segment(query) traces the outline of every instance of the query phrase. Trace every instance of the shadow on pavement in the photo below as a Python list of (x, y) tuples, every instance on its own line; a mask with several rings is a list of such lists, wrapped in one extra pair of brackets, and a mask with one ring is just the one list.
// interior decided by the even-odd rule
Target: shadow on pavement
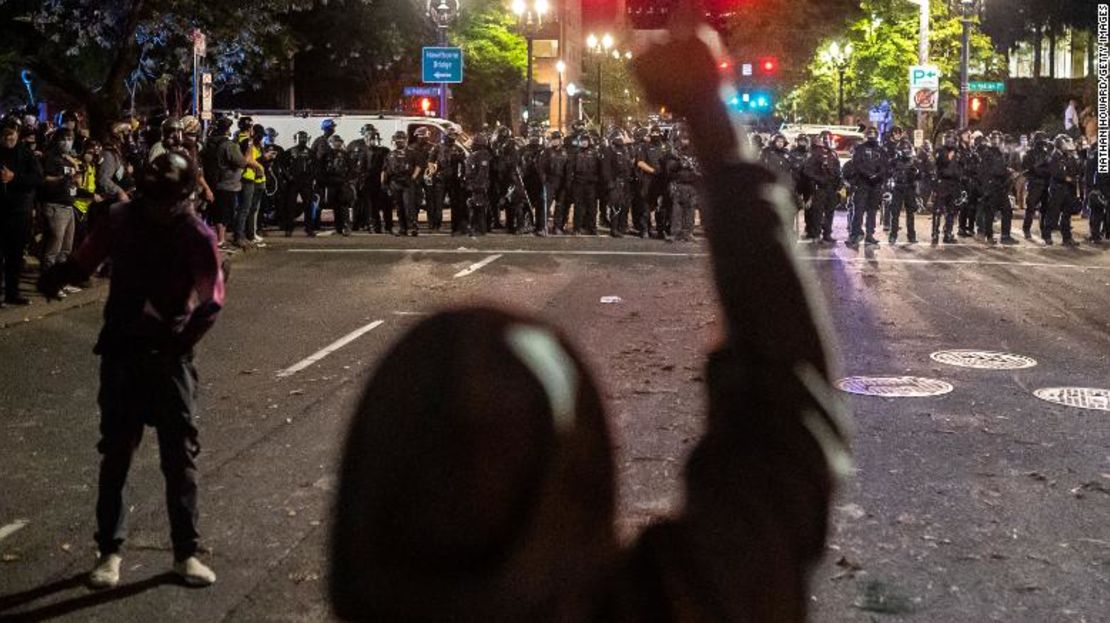
[(48, 620), (114, 601), (131, 597), (156, 587), (169, 584), (182, 584), (174, 574), (167, 572), (136, 582), (119, 586), (113, 589), (88, 593), (84, 595), (24, 612), (5, 614), (5, 611), (45, 598), (53, 594), (84, 586), (88, 573), (80, 573), (58, 581), (19, 593), (0, 596), (0, 621), (11, 622), (28, 622)]

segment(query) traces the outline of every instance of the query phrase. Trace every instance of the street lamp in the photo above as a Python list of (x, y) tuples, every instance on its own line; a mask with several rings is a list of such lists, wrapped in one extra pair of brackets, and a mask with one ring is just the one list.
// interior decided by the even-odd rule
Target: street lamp
[(969, 61), (970, 33), (973, 17), (978, 14), (980, 8), (981, 0), (950, 0), (955, 4), (960, 16), (962, 26), (959, 107), (959, 128), (966, 128), (968, 124), (969, 78)]
[(527, 100), (525, 114), (527, 121), (531, 122), (534, 96), (533, 87), (533, 43), (535, 35), (539, 32), (543, 25), (543, 18), (550, 8), (548, 0), (512, 0), (512, 10), (518, 19), (518, 27), (525, 37), (527, 44)]
[(555, 67), (558, 78), (558, 110), (557, 117), (558, 123), (557, 127), (561, 132), (563, 129), (563, 76), (566, 69), (566, 63), (561, 59), (556, 62)]
[[(588, 51), (596, 56), (597, 60), (596, 64), (597, 74), (597, 102), (596, 106), (597, 112), (597, 124), (599, 132), (603, 125), (602, 112), (602, 61), (605, 55), (609, 54), (614, 45), (614, 39), (611, 34), (607, 33), (603, 34), (600, 38), (592, 33), (588, 35), (586, 42)], [(613, 58), (618, 60), (623, 57), (618, 50), (612, 50)], [(626, 58), (631, 59), (631, 52), (630, 51), (622, 55)]]
[(845, 115), (844, 106), (844, 79), (845, 73), (848, 67), (853, 48), (851, 42), (842, 47), (838, 42), (834, 41), (826, 51), (822, 52), (821, 57), (824, 63), (832, 65), (837, 70), (838, 76), (838, 123), (842, 123)]
[[(427, 15), (437, 29), (437, 42), (441, 47), (448, 45), (447, 29), (457, 17), (459, 12), (459, 0), (427, 0), (426, 9)], [(439, 88), (440, 110), (440, 117), (446, 120), (448, 116), (448, 87), (446, 83), (440, 83)]]

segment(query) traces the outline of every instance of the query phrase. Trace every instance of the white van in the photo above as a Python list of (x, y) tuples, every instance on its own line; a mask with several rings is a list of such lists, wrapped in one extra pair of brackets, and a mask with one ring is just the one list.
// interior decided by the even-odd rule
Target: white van
[(243, 116), (251, 116), (253, 123), (277, 131), (277, 144), (284, 148), (293, 146), (295, 133), (302, 130), (308, 133), (310, 143), (322, 134), (321, 123), (328, 118), (336, 123), (336, 133), (347, 143), (359, 138), (361, 128), (366, 124), (373, 124), (379, 132), (383, 145), (390, 146), (391, 138), (396, 131), (404, 131), (411, 141), (417, 127), (428, 127), (432, 143), (438, 142), (447, 130), (453, 128), (461, 132), (461, 126), (453, 122), (433, 117), (406, 116), (400, 113), (363, 111), (333, 111), (327, 112), (307, 111), (255, 110), (215, 111), (219, 115), (230, 117), (235, 123)]
[(842, 165), (846, 164), (851, 158), (852, 149), (858, 144), (864, 142), (865, 138), (862, 129), (858, 126), (818, 125), (807, 124), (785, 124), (780, 130), (788, 140), (788, 146), (793, 146), (796, 136), (803, 135), (811, 139), (824, 131), (829, 131), (833, 136), (834, 148)]

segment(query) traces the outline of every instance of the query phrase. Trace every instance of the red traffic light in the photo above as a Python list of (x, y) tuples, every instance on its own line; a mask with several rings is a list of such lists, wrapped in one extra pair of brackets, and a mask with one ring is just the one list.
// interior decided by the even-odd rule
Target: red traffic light
[(980, 97), (975, 97), (971, 99), (970, 104), (971, 111), (975, 113), (979, 113), (982, 108), (982, 101)]
[(765, 75), (768, 75), (776, 73), (778, 69), (778, 62), (776, 57), (771, 56), (761, 57), (758, 61), (759, 72)]
[(420, 108), (422, 112), (426, 114), (430, 111), (431, 107), (431, 101), (429, 98), (425, 97), (420, 100)]

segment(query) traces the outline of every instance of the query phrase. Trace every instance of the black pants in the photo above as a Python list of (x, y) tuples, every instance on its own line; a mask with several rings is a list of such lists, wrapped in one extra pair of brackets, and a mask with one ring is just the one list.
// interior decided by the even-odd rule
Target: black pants
[(1008, 193), (1004, 190), (988, 191), (980, 198), (977, 215), (977, 224), (979, 232), (988, 238), (994, 238), (994, 220), (996, 215), (1001, 214), (1001, 237), (1006, 238), (1011, 237), (1012, 217), (1013, 216)]
[(446, 181), (437, 181), (430, 186), (427, 190), (427, 207), (426, 209), (429, 229), (434, 230), (439, 230), (442, 226), (443, 213), (449, 198), (447, 183)]
[(670, 190), (672, 211), (669, 221), (674, 238), (680, 240), (692, 240), (696, 211), (698, 207), (698, 195), (696, 187), (692, 184), (680, 183), (673, 183)]
[(1047, 185), (1042, 181), (1036, 180), (1032, 180), (1027, 184), (1026, 193), (1026, 202), (1022, 228), (1025, 234), (1030, 234), (1033, 221), (1035, 215), (1040, 214), (1039, 225), (1039, 230), (1043, 237), (1045, 230), (1045, 214), (1048, 196), (1047, 191)]
[(545, 200), (549, 204), (554, 203), (553, 222), (553, 229), (557, 232), (561, 232), (565, 231), (568, 219), (568, 201), (565, 195), (565, 188), (562, 179), (548, 182), (545, 189)]
[(900, 217), (904, 212), (906, 221), (907, 239), (911, 241), (916, 240), (915, 225), (915, 215), (917, 207), (917, 196), (913, 186), (896, 186), (893, 191), (891, 200), (887, 208), (887, 217), (890, 239), (896, 239), (900, 229)]
[[(312, 186), (310, 182), (301, 182), (293, 181), (285, 186), (281, 214), (281, 227), (286, 232), (292, 232), (294, 228), (294, 222), (298, 211), (302, 212), (306, 231), (310, 232), (315, 230), (313, 221), (312, 206)], [(298, 207), (298, 196), (302, 202)]]
[(597, 209), (596, 182), (592, 181), (574, 182), (573, 192), (574, 196), (574, 229), (576, 233), (597, 234)]
[(932, 216), (932, 238), (938, 238), (940, 234), (940, 224), (943, 216), (944, 228), (943, 232), (945, 237), (951, 236), (959, 208), (956, 204), (961, 190), (959, 184), (948, 184), (942, 183), (938, 186), (933, 205)]
[(391, 206), (397, 213), (400, 224), (400, 232), (405, 233), (418, 230), (418, 207), (415, 200), (415, 188), (412, 184), (391, 182), (390, 189)]
[(864, 234), (864, 218), (866, 215), (866, 236), (873, 237), (875, 229), (877, 213), (881, 202), (882, 187), (861, 183), (853, 186), (853, 208), (851, 221), (850, 234), (851, 238), (861, 238)]
[[(831, 237), (835, 212), (839, 202), (838, 188), (834, 185), (815, 186), (807, 213), (807, 235), (812, 238), (817, 238), (818, 236)], [(814, 228), (809, 231), (809, 227)]]
[(0, 214), (0, 261), (3, 265), (4, 299), (13, 299), (19, 296), (20, 281), (24, 265), (24, 250), (27, 244), (30, 224), (30, 212), (22, 210), (11, 210)]
[(1110, 214), (1108, 214), (1106, 206), (1100, 202), (1092, 199), (1089, 192), (1088, 199), (1088, 203), (1090, 214), (1089, 228), (1091, 241), (1100, 241), (1110, 238)]
[(394, 220), (391, 201), (380, 183), (368, 185), (367, 198), (370, 204), (370, 226), (376, 233), (388, 232), (392, 230)]
[(610, 234), (617, 236), (622, 235), (627, 232), (629, 212), (631, 205), (631, 187), (628, 181), (622, 180), (615, 182), (608, 192), (608, 204), (610, 227)]
[(640, 194), (643, 205), (637, 227), (641, 233), (650, 233), (651, 229), (650, 219), (653, 212), (657, 215), (655, 219), (657, 234), (661, 237), (666, 230), (666, 221), (668, 215), (664, 215), (665, 210), (660, 206), (661, 200), (666, 193), (661, 181), (655, 176), (647, 176), (641, 182)]
[(350, 226), (350, 220), (349, 216), (352, 198), (354, 194), (349, 184), (345, 183), (329, 184), (325, 189), (325, 193), (326, 203), (333, 212), (333, 224), (337, 232), (341, 232)]
[(1052, 185), (1049, 190), (1049, 196), (1044, 217), (1044, 229), (1041, 236), (1047, 241), (1051, 239), (1052, 232), (1058, 228), (1064, 241), (1072, 240), (1071, 219), (1076, 201), (1075, 188), (1065, 185)]
[(122, 496), (133, 455), (141, 442), (145, 424), (155, 428), (159, 445), (160, 463), (165, 480), (165, 495), (175, 559), (180, 561), (196, 553), (199, 534), (197, 530), (197, 470), (195, 461), (200, 449), (194, 415), (197, 378), (191, 358), (144, 352), (138, 353), (104, 355), (101, 362), (99, 404), (101, 412), (99, 451), (102, 455), (96, 511), (97, 525), (96, 541), (101, 554), (116, 553), (126, 538), (128, 509)]
[(959, 209), (959, 231), (966, 233), (974, 233), (980, 196), (976, 193), (968, 191), (967, 201)]
[(469, 209), (469, 221), (468, 232), (472, 235), (486, 235), (489, 223), (488, 212), (490, 207), (488, 193), (483, 190), (473, 190), (467, 204)]

